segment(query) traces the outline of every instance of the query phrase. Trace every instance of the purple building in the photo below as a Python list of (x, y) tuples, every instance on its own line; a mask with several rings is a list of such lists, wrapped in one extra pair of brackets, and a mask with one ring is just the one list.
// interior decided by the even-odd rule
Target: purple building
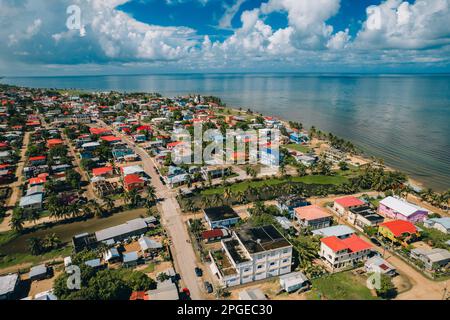
[(378, 213), (386, 217), (393, 219), (405, 220), (413, 223), (420, 222), (424, 221), (429, 213), (428, 210), (410, 203), (404, 200), (390, 196), (380, 201)]

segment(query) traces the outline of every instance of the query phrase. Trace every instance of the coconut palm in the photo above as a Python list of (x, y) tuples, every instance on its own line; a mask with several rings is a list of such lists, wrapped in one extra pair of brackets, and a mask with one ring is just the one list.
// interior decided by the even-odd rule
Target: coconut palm
[(233, 192), (232, 192), (231, 188), (225, 188), (223, 194), (223, 198), (225, 202), (225, 203), (229, 204), (230, 201), (233, 196)]
[(42, 241), (38, 238), (34, 237), (32, 237), (27, 240), (29, 252), (33, 255), (38, 255), (42, 253), (43, 249)]
[(104, 201), (105, 206), (109, 212), (112, 212), (115, 207), (114, 200), (110, 197), (106, 197), (103, 199)]
[(185, 203), (185, 206), (184, 206), (188, 212), (193, 212), (195, 208), (195, 204), (193, 200), (191, 199), (187, 199)]
[(54, 249), (58, 248), (61, 243), (61, 241), (58, 236), (54, 233), (50, 234), (49, 234), (44, 238), (43, 242), (45, 247), (49, 249)]
[(237, 202), (243, 204), (241, 203), (246, 203), (248, 201), (247, 198), (246, 194), (244, 192), (240, 191), (236, 193), (235, 198)]
[(23, 224), (24, 226), (24, 220), (23, 216), (17, 215), (13, 215), (10, 220), (9, 225), (13, 231), (20, 232), (24, 229)]

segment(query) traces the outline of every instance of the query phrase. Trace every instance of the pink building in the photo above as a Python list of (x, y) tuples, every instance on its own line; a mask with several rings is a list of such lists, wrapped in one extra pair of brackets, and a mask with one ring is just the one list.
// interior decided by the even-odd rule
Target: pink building
[(410, 203), (404, 200), (390, 196), (380, 201), (378, 213), (386, 217), (393, 219), (404, 220), (409, 221), (413, 223), (424, 221), (429, 213), (428, 210)]

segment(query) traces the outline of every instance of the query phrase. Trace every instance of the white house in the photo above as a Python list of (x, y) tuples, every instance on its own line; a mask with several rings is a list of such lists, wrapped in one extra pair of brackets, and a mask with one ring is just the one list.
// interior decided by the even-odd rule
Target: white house
[(301, 272), (294, 272), (281, 276), (280, 277), (280, 285), (282, 289), (289, 293), (294, 292), (301, 289), (305, 289), (309, 288), (310, 282), (308, 278)]
[(210, 256), (212, 262), (210, 266), (212, 272), (218, 279), (221, 284), (227, 287), (238, 285), (264, 279), (289, 273), (291, 271), (292, 257), (292, 245), (271, 225), (269, 226), (243, 229), (237, 232), (233, 233), (233, 237), (222, 241), (222, 249), (218, 251), (210, 252)]
[(321, 240), (320, 255), (329, 267), (334, 271), (349, 267), (353, 267), (359, 262), (366, 260), (371, 251), (372, 245), (355, 235), (351, 235), (350, 237), (344, 239), (340, 239), (334, 236), (323, 238)]

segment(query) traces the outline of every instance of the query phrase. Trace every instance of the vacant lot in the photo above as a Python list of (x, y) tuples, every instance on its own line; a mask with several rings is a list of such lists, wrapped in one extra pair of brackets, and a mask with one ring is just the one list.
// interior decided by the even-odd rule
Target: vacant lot
[(307, 295), (308, 299), (313, 300), (323, 299), (328, 300), (373, 300), (377, 298), (372, 295), (370, 290), (365, 285), (365, 278), (357, 276), (349, 272), (343, 272), (341, 273), (334, 274), (318, 279), (312, 280), (313, 288)]
[[(344, 183), (348, 181), (348, 179), (339, 175), (335, 176), (309, 175), (310, 176), (296, 177), (291, 177), (290, 180), (284, 179), (272, 179), (257, 181), (247, 181), (239, 183), (234, 184), (230, 187), (233, 192), (245, 191), (249, 187), (257, 188), (261, 187), (265, 185), (271, 186), (286, 183), (289, 181), (299, 183), (321, 185), (339, 185)], [(217, 188), (213, 188), (202, 191), (202, 194), (207, 195), (218, 194), (222, 194), (224, 190), (223, 186)]]

